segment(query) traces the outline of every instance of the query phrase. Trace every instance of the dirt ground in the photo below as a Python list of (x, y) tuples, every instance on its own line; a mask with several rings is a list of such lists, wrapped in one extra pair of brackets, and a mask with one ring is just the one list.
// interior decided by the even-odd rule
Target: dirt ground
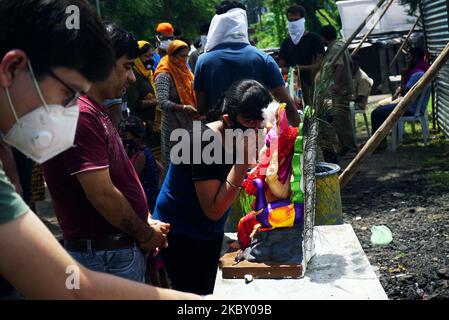
[[(449, 143), (434, 130), (430, 144), (426, 148), (423, 143), (420, 128), (417, 124), (417, 133), (406, 136), (404, 144), (394, 154), (391, 149), (375, 153), (365, 162), (360, 171), (342, 192), (342, 200), (345, 223), (351, 223), (389, 298), (394, 299), (449, 299)], [(393, 242), (385, 246), (376, 246), (371, 243), (371, 228), (377, 225), (386, 225), (393, 233)], [(367, 140), (366, 131), (358, 120), (359, 143)], [(340, 165), (344, 168), (350, 161), (347, 156)], [(411, 131), (408, 126), (405, 131)]]

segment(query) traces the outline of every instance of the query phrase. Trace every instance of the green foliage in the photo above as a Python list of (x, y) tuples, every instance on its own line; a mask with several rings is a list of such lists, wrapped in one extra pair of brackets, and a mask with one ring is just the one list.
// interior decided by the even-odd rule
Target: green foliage
[[(104, 20), (112, 21), (117, 23), (133, 33), (139, 39), (150, 39), (154, 37), (156, 27), (158, 23), (167, 21), (164, 8), (164, 1), (160, 0), (100, 0), (102, 16)], [(169, 17), (168, 21), (172, 23), (176, 29), (182, 29), (182, 37), (192, 40), (196, 39), (199, 35), (199, 26), (204, 23), (210, 22), (215, 12), (215, 6), (220, 0), (171, 0), (167, 2), (169, 6)], [(89, 0), (91, 4), (96, 8), (96, 0)]]
[(249, 213), (253, 211), (253, 207), (252, 206), (255, 200), (255, 196), (247, 194), (244, 189), (242, 189), (239, 194), (239, 198), (240, 212), (242, 213), (242, 217)]
[[(103, 19), (116, 22), (131, 32), (139, 39), (152, 39), (154, 36), (156, 24), (167, 20), (173, 24), (176, 29), (182, 29), (182, 37), (194, 41), (199, 35), (199, 26), (211, 20), (214, 14), (215, 5), (221, 0), (100, 0), (100, 6)], [(306, 8), (307, 29), (318, 33), (322, 25), (331, 24), (340, 30), (340, 20), (338, 11), (334, 0), (241, 0), (247, 5), (249, 22), (261, 21), (252, 25), (255, 31), (254, 37), (258, 39), (258, 46), (262, 48), (279, 47), (281, 42), (287, 37), (287, 21), (285, 12), (289, 5), (300, 4)], [(267, 8), (269, 13), (261, 14), (263, 8)], [(89, 0), (92, 5), (96, 7), (96, 0)], [(419, 0), (402, 0), (408, 2), (415, 2)], [(167, 13), (164, 6), (169, 6)], [(168, 13), (169, 19), (165, 18)]]
[(428, 174), (429, 179), (433, 182), (439, 184), (446, 185), (444, 186), (449, 186), (449, 172), (441, 171), (433, 171)]
[(279, 47), (281, 40), (279, 40), (279, 35), (277, 36), (273, 29), (274, 21), (274, 13), (270, 12), (269, 13), (263, 14), (261, 18), (261, 22), (254, 25), (255, 32), (254, 39), (257, 39), (257, 46), (260, 48), (270, 48)]
[(248, 20), (250, 24), (257, 23), (259, 18), (259, 15), (262, 10), (262, 8), (264, 8), (266, 0), (241, 0), (241, 2), (245, 4), (247, 8), (247, 12)]
[[(268, 48), (279, 47), (281, 43), (287, 36), (287, 28), (286, 9), (290, 6), (296, 4), (302, 5), (306, 10), (306, 29), (318, 33), (323, 25), (331, 24), (339, 31), (341, 27), (341, 23), (339, 13), (336, 4), (334, 0), (265, 0), (265, 6), (269, 12), (262, 15), (260, 22), (253, 25), (255, 32), (255, 36), (258, 41), (258, 47), (263, 48)], [(247, 1), (249, 7), (251, 1)]]
[(306, 9), (306, 13), (307, 29), (318, 33), (320, 29), (323, 25), (331, 24), (335, 26), (338, 32), (341, 24), (340, 21), (339, 13), (336, 5), (335, 0), (297, 0), (291, 2), (298, 4), (302, 6)]
[(290, 4), (291, 6), (291, 1), (287, 0), (267, 0), (264, 5), (269, 9), (268, 13), (262, 15), (261, 22), (254, 25), (256, 32), (255, 36), (258, 41), (258, 47), (263, 48), (268, 48), (279, 47), (281, 43), (285, 38), (287, 34), (287, 20), (285, 14), (285, 10)]

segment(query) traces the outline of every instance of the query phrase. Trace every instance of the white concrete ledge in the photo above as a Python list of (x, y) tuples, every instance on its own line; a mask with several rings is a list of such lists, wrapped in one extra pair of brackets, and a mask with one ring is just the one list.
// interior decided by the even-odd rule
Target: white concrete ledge
[[(314, 228), (315, 248), (315, 254), (309, 264), (304, 279), (294, 280), (267, 280), (257, 279), (246, 285), (244, 280), (236, 280), (222, 279), (221, 270), (218, 271), (214, 293), (225, 299), (246, 300), (387, 300), (388, 298), (369, 262), (350, 224), (336, 226), (322, 226)], [(236, 234), (225, 234), (235, 240)]]

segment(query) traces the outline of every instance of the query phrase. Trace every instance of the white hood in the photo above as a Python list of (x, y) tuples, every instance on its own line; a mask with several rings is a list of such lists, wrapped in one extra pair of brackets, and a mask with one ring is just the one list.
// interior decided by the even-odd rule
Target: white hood
[(208, 40), (204, 51), (207, 52), (213, 49), (217, 46), (223, 43), (245, 43), (250, 44), (248, 34), (248, 24), (246, 11), (239, 8), (231, 10), (224, 14), (214, 16), (212, 20), (208, 35)]

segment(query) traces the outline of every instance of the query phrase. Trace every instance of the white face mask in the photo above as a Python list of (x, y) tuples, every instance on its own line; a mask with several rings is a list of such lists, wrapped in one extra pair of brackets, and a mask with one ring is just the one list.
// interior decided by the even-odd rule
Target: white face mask
[(160, 42), (159, 47), (160, 49), (164, 50), (168, 50), (168, 48), (169, 46), (172, 41), (173, 40), (164, 40)]
[(301, 18), (301, 19), (292, 22), (288, 21), (288, 31), (291, 38), (294, 44), (296, 45), (299, 43), (305, 32), (305, 18)]
[(43, 105), (19, 118), (18, 117), (9, 92), (8, 88), (5, 89), (10, 107), (16, 122), (9, 132), (3, 136), (4, 141), (18, 150), (39, 164), (43, 163), (69, 148), (73, 146), (79, 113), (79, 106), (64, 107), (61, 105), (47, 105), (43, 97), (40, 89), (35, 77), (30, 62), (28, 64), (34, 85), (37, 92)]

